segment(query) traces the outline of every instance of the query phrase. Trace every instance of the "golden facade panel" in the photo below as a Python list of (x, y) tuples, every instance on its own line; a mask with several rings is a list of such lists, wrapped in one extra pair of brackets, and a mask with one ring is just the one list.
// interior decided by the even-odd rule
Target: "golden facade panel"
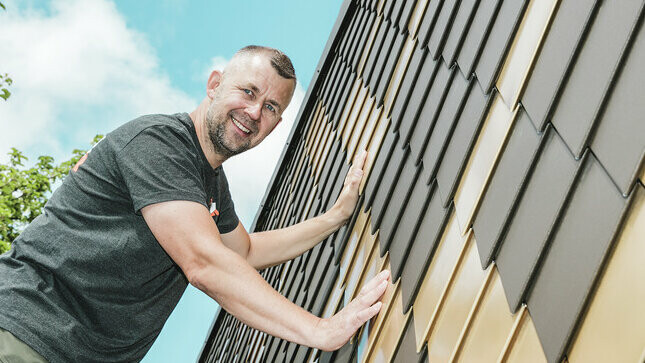
[(412, 53), (416, 46), (417, 40), (408, 36), (404, 44), (399, 58), (395, 67), (387, 90), (385, 94), (383, 104), (386, 111), (385, 111), (388, 116), (390, 115), (391, 109), (398, 94), (399, 89), (410, 59)]

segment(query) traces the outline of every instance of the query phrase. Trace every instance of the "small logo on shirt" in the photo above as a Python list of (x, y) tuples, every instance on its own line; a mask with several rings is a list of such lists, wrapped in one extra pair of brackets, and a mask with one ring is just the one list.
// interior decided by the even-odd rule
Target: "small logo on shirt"
[(212, 197), (210, 200), (210, 212), (211, 216), (219, 216), (219, 212), (216, 207), (216, 203), (214, 203)]

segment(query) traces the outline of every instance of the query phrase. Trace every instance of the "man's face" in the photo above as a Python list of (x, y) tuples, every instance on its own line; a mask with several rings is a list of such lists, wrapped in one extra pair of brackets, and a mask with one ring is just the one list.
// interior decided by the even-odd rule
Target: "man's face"
[(282, 113), (290, 101), (295, 85), (294, 80), (282, 78), (271, 65), (269, 58), (261, 54), (235, 56), (226, 68), (219, 82), (213, 87), (212, 98), (206, 117), (206, 123), (209, 137), (217, 154), (228, 158), (247, 150), (259, 144), (276, 126), (280, 122)]

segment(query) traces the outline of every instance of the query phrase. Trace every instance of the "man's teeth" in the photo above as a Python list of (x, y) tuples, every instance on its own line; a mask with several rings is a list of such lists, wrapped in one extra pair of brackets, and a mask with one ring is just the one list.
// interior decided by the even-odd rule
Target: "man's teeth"
[(233, 123), (245, 133), (248, 134), (252, 131), (250, 130), (244, 126), (239, 122), (233, 118), (232, 119)]

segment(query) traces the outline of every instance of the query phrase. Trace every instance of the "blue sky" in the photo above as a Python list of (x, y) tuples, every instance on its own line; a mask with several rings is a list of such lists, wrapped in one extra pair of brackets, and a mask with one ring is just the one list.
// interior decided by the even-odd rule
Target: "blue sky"
[[(258, 148), (225, 163), (235, 204), (243, 223), (249, 228), (267, 184), (341, 6), (342, 0), (322, 1), (263, 1), (101, 0), (3, 1), (8, 10), (0, 13), (1, 32), (0, 73), (8, 72), (14, 80), (10, 101), (0, 103), (0, 162), (6, 161), (6, 152), (13, 146), (23, 150), (33, 160), (39, 154), (53, 155), (58, 162), (69, 156), (73, 148), (85, 148), (95, 134), (108, 132), (123, 123), (142, 114), (190, 111), (203, 99), (207, 77), (212, 67), (222, 67), (237, 49), (250, 43), (278, 47), (291, 57), (300, 83), (291, 106), (284, 114), (284, 122)], [(191, 362), (196, 360), (218, 305), (200, 291), (189, 288), (144, 362)]]

